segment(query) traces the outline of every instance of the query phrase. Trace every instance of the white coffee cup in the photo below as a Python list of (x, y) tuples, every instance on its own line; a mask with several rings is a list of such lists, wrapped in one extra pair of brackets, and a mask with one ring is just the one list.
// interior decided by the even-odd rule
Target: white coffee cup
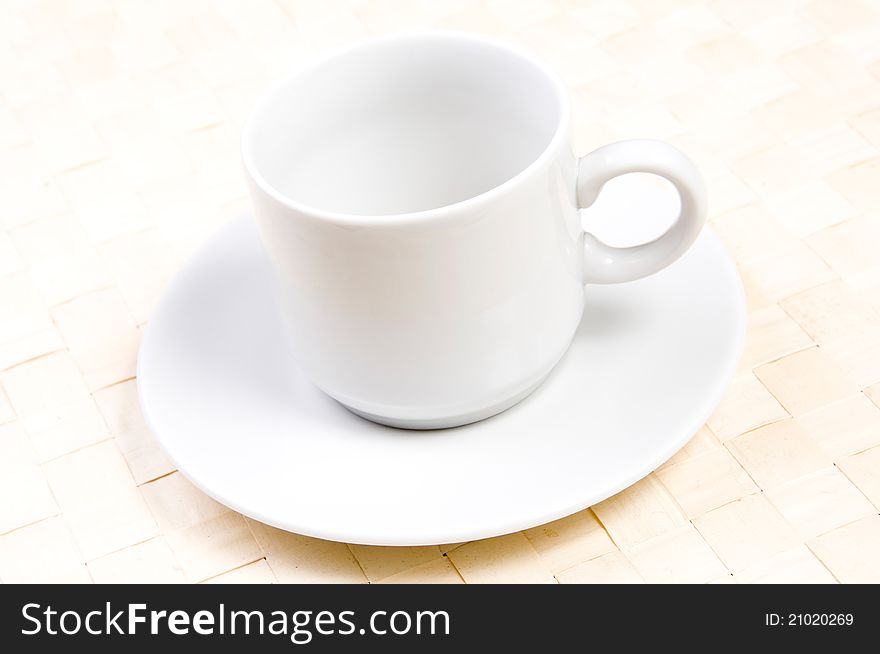
[[(521, 50), (475, 35), (433, 32), (377, 37), (325, 59), (275, 86), (259, 102), (243, 130), (242, 150), (259, 232), (274, 267), (277, 299), (285, 318), (299, 366), (318, 387), (360, 416), (392, 426), (421, 429), (451, 427), (486, 418), (513, 406), (538, 386), (564, 354), (582, 317), (584, 284), (624, 282), (655, 273), (680, 257), (696, 239), (706, 217), (706, 192), (693, 163), (671, 145), (646, 139), (609, 144), (579, 159), (571, 150), (570, 103), (564, 86), (553, 72)], [(578, 209), (592, 204), (606, 181), (621, 174), (640, 171), (658, 174), (673, 182), (681, 197), (680, 217), (661, 237), (640, 246), (615, 249), (582, 231)]]

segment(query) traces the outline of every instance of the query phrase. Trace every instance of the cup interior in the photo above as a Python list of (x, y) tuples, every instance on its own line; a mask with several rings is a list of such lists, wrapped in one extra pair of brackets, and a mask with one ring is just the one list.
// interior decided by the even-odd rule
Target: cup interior
[(244, 153), (252, 172), (288, 200), (326, 212), (371, 216), (404, 214), (432, 209), (473, 198), (513, 178), (536, 160), (549, 146), (559, 127), (564, 101), (558, 84), (539, 64), (516, 51), (481, 40), (451, 35), (423, 35), (370, 41), (311, 68), (277, 87), (258, 105), (244, 134)]

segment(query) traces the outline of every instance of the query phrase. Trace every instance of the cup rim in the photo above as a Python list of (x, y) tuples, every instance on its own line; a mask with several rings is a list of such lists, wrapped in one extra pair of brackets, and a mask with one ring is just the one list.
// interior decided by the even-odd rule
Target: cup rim
[[(570, 119), (570, 101), (565, 85), (557, 73), (545, 63), (524, 48), (495, 38), (469, 32), (442, 30), (402, 31), (368, 38), (335, 50), (300, 68), (271, 85), (255, 102), (241, 131), (240, 145), (243, 164), (247, 175), (261, 191), (286, 208), (325, 221), (348, 225), (364, 226), (376, 223), (384, 225), (399, 223), (414, 223), (450, 217), (464, 211), (478, 209), (508, 192), (548, 164), (554, 157), (559, 146), (565, 137)], [(451, 41), (467, 41), (499, 49), (536, 67), (550, 83), (555, 93), (560, 112), (553, 135), (539, 155), (511, 178), (472, 197), (437, 207), (410, 212), (383, 214), (362, 214), (331, 211), (300, 202), (281, 192), (265, 179), (256, 163), (251, 145), (256, 127), (256, 116), (262, 113), (262, 109), (273, 101), (282, 89), (302, 75), (315, 70), (334, 59), (350, 54), (356, 50), (382, 44), (417, 40), (425, 38), (444, 39)]]

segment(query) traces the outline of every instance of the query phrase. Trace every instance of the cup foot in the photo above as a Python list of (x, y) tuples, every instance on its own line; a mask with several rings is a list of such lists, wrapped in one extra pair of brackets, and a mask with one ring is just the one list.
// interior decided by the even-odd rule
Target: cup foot
[(454, 428), (487, 419), (505, 411), (522, 401), (537, 389), (549, 375), (549, 371), (539, 378), (535, 383), (504, 401), (480, 410), (449, 417), (421, 419), (406, 419), (380, 416), (359, 410), (340, 402), (349, 411), (362, 418), (382, 425), (401, 429), (414, 430), (430, 430)]

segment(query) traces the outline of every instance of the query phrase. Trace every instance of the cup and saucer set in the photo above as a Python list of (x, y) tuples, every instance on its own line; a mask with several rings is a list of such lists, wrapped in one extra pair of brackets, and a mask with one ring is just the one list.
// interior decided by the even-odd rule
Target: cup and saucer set
[(259, 101), (242, 133), (242, 155), (254, 213), (224, 226), (185, 264), (154, 311), (142, 341), (138, 364), (139, 393), (145, 420), (178, 469), (209, 496), (256, 520), (307, 536), (370, 545), (430, 545), (480, 539), (525, 529), (569, 515), (624, 489), (657, 468), (693, 436), (717, 405), (737, 366), (746, 330), (743, 291), (736, 269), (717, 237), (704, 226), (708, 202), (701, 176), (687, 157), (670, 145), (654, 140), (618, 141), (579, 158), (572, 151), (570, 103), (557, 75), (523, 51), (479, 36), (431, 31), (373, 39), (326, 58), (274, 87)]

